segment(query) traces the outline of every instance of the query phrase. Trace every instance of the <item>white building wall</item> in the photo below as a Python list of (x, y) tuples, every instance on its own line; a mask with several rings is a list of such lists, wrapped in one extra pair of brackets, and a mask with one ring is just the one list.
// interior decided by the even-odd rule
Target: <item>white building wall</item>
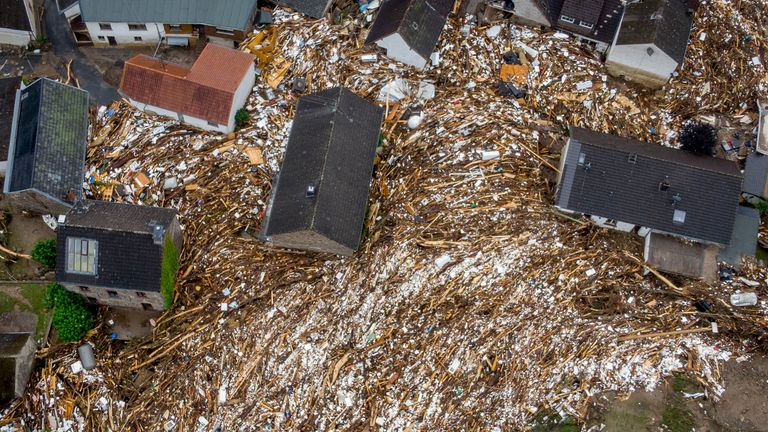
[[(111, 30), (101, 30), (100, 26), (98, 22), (85, 22), (86, 26), (95, 45), (107, 45), (109, 42), (108, 37), (113, 36), (118, 44), (139, 44), (143, 45), (150, 44), (157, 44), (165, 34), (163, 24), (161, 23), (130, 23), (133, 24), (146, 24), (146, 30), (129, 30), (128, 23), (104, 23), (111, 25)], [(141, 37), (142, 41), (136, 41), (134, 37)]]
[(0, 44), (5, 45), (26, 46), (32, 41), (34, 37), (31, 32), (15, 30), (11, 29), (4, 28), (0, 28)]
[[(612, 75), (623, 75), (629, 79), (651, 87), (660, 87), (664, 85), (678, 66), (677, 62), (653, 44), (639, 44), (635, 45), (614, 45), (609, 51), (606, 62), (606, 66)], [(648, 48), (653, 49), (653, 55), (648, 54)]]
[(79, 2), (77, 2), (72, 5), (64, 10), (63, 13), (66, 18), (71, 21), (73, 18), (79, 16), (81, 13), (80, 9)]
[(226, 125), (211, 126), (207, 120), (202, 119), (168, 110), (157, 106), (147, 104), (128, 98), (129, 102), (140, 110), (145, 111), (149, 111), (158, 115), (170, 118), (205, 130), (226, 133), (230, 132), (234, 129)]
[(428, 59), (426, 59), (410, 48), (399, 34), (395, 33), (384, 38), (376, 42), (377, 45), (387, 50), (387, 56), (402, 63), (413, 66), (419, 69), (423, 69), (426, 65)]
[(633, 230), (636, 225), (619, 221), (610, 221), (608, 218), (596, 216), (591, 216), (591, 219), (599, 226), (603, 228), (608, 228), (613, 229), (624, 232), (628, 232)]
[(236, 90), (233, 100), (233, 104), (229, 114), (229, 122), (227, 126), (227, 132), (233, 131), (235, 126), (235, 116), (237, 111), (244, 106), (250, 94), (255, 83), (255, 66), (253, 63)]

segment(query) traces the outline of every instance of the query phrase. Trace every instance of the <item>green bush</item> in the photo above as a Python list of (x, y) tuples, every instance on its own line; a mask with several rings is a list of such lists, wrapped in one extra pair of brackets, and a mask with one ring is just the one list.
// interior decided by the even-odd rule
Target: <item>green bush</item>
[(241, 128), (250, 120), (250, 116), (247, 110), (243, 108), (241, 108), (236, 112), (235, 119), (236, 126), (237, 128)]
[(85, 306), (82, 297), (75, 293), (68, 291), (59, 284), (54, 283), (49, 285), (45, 303), (49, 307), (55, 308), (53, 316), (52, 325), (57, 331), (58, 336), (62, 341), (69, 342), (80, 340), (93, 326), (93, 317), (91, 313)]
[(177, 251), (175, 245), (170, 237), (166, 237), (163, 251), (163, 255), (161, 271), (161, 293), (164, 299), (164, 305), (165, 309), (169, 309), (173, 303), (174, 291), (176, 276), (179, 266)]
[(55, 268), (56, 262), (56, 239), (50, 239), (48, 240), (39, 240), (34, 246), (31, 255), (32, 259), (49, 269)]

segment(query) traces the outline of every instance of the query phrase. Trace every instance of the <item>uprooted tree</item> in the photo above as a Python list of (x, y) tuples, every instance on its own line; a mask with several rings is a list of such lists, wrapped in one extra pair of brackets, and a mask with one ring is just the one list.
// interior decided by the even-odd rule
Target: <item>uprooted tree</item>
[(683, 150), (689, 151), (698, 154), (713, 156), (717, 140), (717, 136), (715, 128), (709, 124), (693, 121), (689, 121), (683, 125), (683, 127), (679, 134), (679, 141)]
[(68, 291), (61, 285), (55, 283), (48, 286), (48, 292), (45, 301), (46, 305), (54, 309), (52, 325), (56, 330), (59, 339), (65, 342), (70, 342), (80, 340), (93, 326), (93, 316), (91, 312), (84, 304), (82, 297), (75, 293)]

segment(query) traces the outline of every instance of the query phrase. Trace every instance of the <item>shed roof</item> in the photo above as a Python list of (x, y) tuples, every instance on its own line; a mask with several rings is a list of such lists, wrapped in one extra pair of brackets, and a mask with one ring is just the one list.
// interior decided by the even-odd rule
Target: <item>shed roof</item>
[(0, 28), (4, 28), (25, 31), (32, 31), (30, 20), (23, 0), (0, 0)]
[(768, 186), (768, 156), (763, 155), (755, 152), (747, 156), (744, 174), (744, 178), (742, 191), (751, 195), (763, 198), (768, 198), (768, 192), (766, 186)]
[(439, 39), (448, 16), (453, 6), (454, 0), (387, 0), (381, 5), (380, 10), (366, 38), (366, 43), (373, 43), (395, 33), (399, 34), (408, 45), (422, 57), (427, 58), (431, 55)]
[(719, 255), (719, 259), (737, 268), (740, 268), (742, 257), (749, 256), (754, 257), (756, 252), (759, 226), (761, 221), (759, 211), (751, 207), (739, 206), (738, 208), (731, 241), (729, 247), (720, 251)]
[[(366, 211), (374, 158), (384, 111), (343, 87), (336, 87), (299, 98), (284, 160), (274, 192), (268, 224), (265, 231), (266, 236), (312, 230), (354, 251), (358, 248)], [(307, 197), (307, 187), (314, 184), (316, 191), (314, 197)]]
[(82, 196), (82, 186), (88, 127), (88, 95), (86, 91), (45, 78), (41, 78), (21, 90), (16, 126), (16, 135), (9, 154), (9, 164), (6, 180), (6, 192), (14, 192), (29, 189), (34, 189), (60, 200), (64, 200), (68, 193), (73, 193), (76, 199)]
[(692, 24), (692, 17), (688, 12), (688, 3), (684, 0), (647, 0), (630, 4), (626, 8), (616, 41), (616, 45), (653, 44), (679, 63), (683, 62)]
[(67, 215), (65, 221), (65, 226), (148, 234), (152, 234), (153, 230), (152, 225), (161, 225), (167, 228), (171, 223), (178, 213), (175, 209), (95, 200), (80, 200), (73, 207)]
[(194, 64), (189, 69), (141, 54), (129, 59), (125, 64), (120, 86), (120, 91), (133, 100), (221, 124), (228, 124), (235, 92), (253, 64), (254, 55), (208, 43)]
[(21, 81), (20, 77), (0, 78), (0, 125), (6, 125), (0, 128), (0, 161), (6, 161), (8, 157), (8, 149), (10, 141), (11, 129), (10, 125), (12, 124), (16, 94), (17, 89), (20, 87)]
[(630, 223), (702, 241), (726, 245), (730, 242), (741, 186), (741, 175), (736, 162), (705, 156), (575, 127), (570, 128), (571, 135), (566, 151), (561, 157), (565, 159), (558, 189), (557, 204), (560, 208)]
[(81, 14), (84, 22), (121, 22), (144, 23), (185, 24), (205, 24), (218, 27), (245, 30), (252, 25), (249, 21), (252, 16), (258, 0), (229, 0), (220, 2), (207, 0), (80, 0)]
[(280, 0), (279, 3), (290, 7), (299, 12), (314, 18), (322, 18), (327, 12), (333, 0)]

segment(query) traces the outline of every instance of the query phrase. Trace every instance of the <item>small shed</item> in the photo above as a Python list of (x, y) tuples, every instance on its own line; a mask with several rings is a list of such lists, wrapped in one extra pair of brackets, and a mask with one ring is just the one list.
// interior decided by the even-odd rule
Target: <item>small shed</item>
[(647, 263), (661, 271), (704, 280), (710, 282), (715, 280), (717, 275), (717, 261), (718, 245), (706, 244), (656, 232), (650, 232), (645, 238), (644, 258)]
[(742, 257), (754, 257), (756, 252), (760, 217), (759, 211), (751, 207), (739, 206), (737, 210), (736, 218), (730, 244), (727, 248), (721, 250), (719, 254), (719, 260), (723, 261), (737, 269), (741, 268), (741, 263)]
[(352, 255), (359, 247), (367, 208), (369, 191), (384, 110), (342, 87), (336, 87), (299, 98), (282, 167), (274, 184), (268, 208), (263, 236), (276, 246), (345, 255)]
[(0, 403), (5, 403), (23, 394), (29, 379), (34, 362), (35, 344), (31, 333), (27, 332), (6, 332), (0, 334)]
[(764, 199), (768, 199), (768, 156), (756, 152), (747, 156), (744, 173), (744, 178), (742, 188), (743, 193), (747, 195)]
[(45, 78), (41, 78), (17, 91), (8, 157), (8, 164), (3, 191), (13, 207), (43, 214), (49, 213), (58, 214), (65, 213), (82, 194), (82, 184), (84, 180), (84, 167), (88, 130), (88, 93), (83, 90)]
[(454, 4), (454, 0), (388, 0), (383, 3), (366, 39), (366, 44), (374, 43), (387, 50), (387, 55), (397, 61), (423, 69), (429, 60), (437, 43)]

